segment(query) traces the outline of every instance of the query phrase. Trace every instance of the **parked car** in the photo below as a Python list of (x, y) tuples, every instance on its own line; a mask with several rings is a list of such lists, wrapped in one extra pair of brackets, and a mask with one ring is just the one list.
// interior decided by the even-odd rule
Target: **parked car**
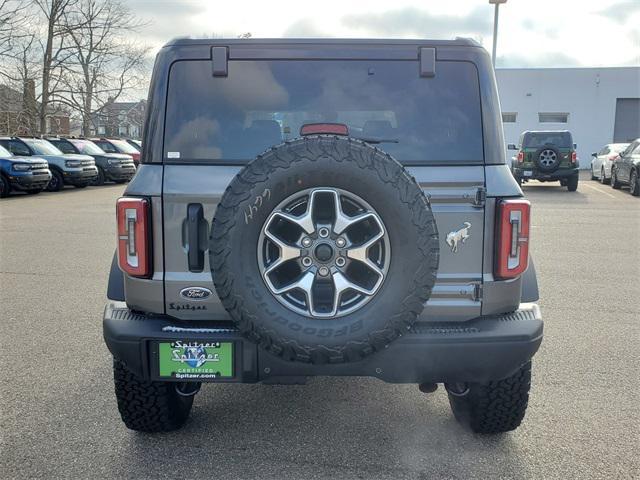
[(82, 154), (91, 156), (95, 160), (98, 171), (98, 176), (92, 185), (102, 185), (107, 181), (112, 181), (116, 183), (124, 183), (129, 181), (137, 171), (131, 155), (116, 153), (106, 153), (91, 141), (86, 139), (68, 138), (55, 137), (47, 139), (64, 153), (71, 154)]
[(15, 156), (9, 151), (0, 145), (0, 197), (8, 197), (13, 189), (23, 191), (29, 194), (38, 194), (45, 188), (51, 179), (51, 174), (46, 160), (38, 157), (23, 157)]
[(564, 130), (560, 131), (526, 131), (521, 134), (518, 145), (509, 144), (507, 149), (519, 151), (512, 164), (512, 174), (519, 184), (525, 183), (531, 180), (537, 180), (543, 182), (559, 181), (562, 186), (566, 186), (569, 191), (577, 191), (579, 176), (579, 165), (577, 157), (576, 146), (569, 131)]
[(599, 152), (590, 154), (593, 158), (591, 162), (591, 180), (598, 180), (604, 184), (608, 184), (611, 177), (611, 167), (614, 161), (619, 155), (630, 143), (616, 143), (605, 145)]
[(142, 151), (142, 145), (141, 141), (133, 139), (126, 139), (126, 140), (129, 144), (135, 148), (140, 152)]
[(92, 157), (85, 155), (65, 154), (46, 140), (32, 137), (0, 137), (0, 144), (15, 155), (24, 156), (39, 156), (48, 162), (52, 177), (46, 188), (50, 191), (59, 191), (66, 185), (72, 185), (78, 188), (83, 188), (91, 184), (97, 178), (98, 172)]
[[(104, 338), (113, 358), (115, 393), (121, 417), (128, 429), (150, 432), (172, 430), (184, 425), (201, 383), (300, 383), (310, 376), (371, 376), (391, 383), (416, 383), (422, 392), (432, 392), (443, 382), (455, 417), (476, 432), (497, 433), (517, 428), (525, 414), (531, 378), (531, 359), (541, 344), (543, 328), (535, 271), (529, 259), (530, 206), (505, 163), (502, 126), (494, 73), (488, 53), (472, 40), (439, 41), (377, 40), (183, 40), (173, 41), (158, 52), (149, 94), (150, 102), (144, 131), (145, 147), (157, 154), (145, 159), (116, 207), (118, 248), (112, 264), (103, 319)], [(252, 61), (235, 60), (249, 47)]]
[(640, 196), (640, 137), (631, 143), (614, 161), (612, 166), (611, 181), (611, 185), (614, 189), (618, 189), (624, 185), (628, 185), (631, 194), (635, 196)]
[(130, 155), (133, 159), (136, 166), (137, 166), (140, 160), (140, 151), (126, 141), (121, 139), (95, 138), (89, 139), (107, 153), (118, 153)]

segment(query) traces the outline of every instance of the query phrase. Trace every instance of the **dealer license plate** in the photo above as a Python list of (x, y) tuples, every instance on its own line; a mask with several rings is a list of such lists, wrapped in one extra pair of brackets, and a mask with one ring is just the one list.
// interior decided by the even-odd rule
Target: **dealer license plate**
[(233, 377), (233, 342), (213, 342), (181, 341), (177, 340), (172, 342), (162, 342), (158, 343), (159, 367), (159, 377), (192, 380), (202, 380)]

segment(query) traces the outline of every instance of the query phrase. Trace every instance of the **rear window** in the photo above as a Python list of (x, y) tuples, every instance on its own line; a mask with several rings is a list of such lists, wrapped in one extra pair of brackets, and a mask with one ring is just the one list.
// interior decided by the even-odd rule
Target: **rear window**
[(522, 148), (539, 148), (545, 145), (551, 144), (561, 148), (572, 148), (573, 144), (572, 137), (570, 132), (529, 132), (524, 134), (522, 144)]
[(475, 66), (467, 62), (438, 62), (434, 78), (419, 77), (418, 63), (414, 61), (329, 60), (287, 61), (229, 61), (227, 77), (212, 77), (210, 61), (181, 61), (173, 64), (170, 75), (165, 126), (164, 158), (170, 161), (243, 161), (250, 160), (269, 147), (300, 136), (301, 126), (311, 123), (340, 123), (348, 125), (350, 136), (364, 139), (376, 144), (403, 163), (430, 162), (481, 163), (483, 159), (483, 141), (478, 78)]

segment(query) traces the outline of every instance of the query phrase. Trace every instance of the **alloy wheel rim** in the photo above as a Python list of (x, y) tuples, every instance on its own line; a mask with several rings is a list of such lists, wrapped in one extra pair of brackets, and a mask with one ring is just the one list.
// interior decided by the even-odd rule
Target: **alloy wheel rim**
[(271, 294), (288, 309), (302, 315), (318, 318), (335, 318), (355, 312), (368, 303), (380, 289), (388, 273), (391, 256), (388, 232), (376, 211), (360, 197), (343, 189), (321, 187), (304, 190), (288, 197), (275, 208), (262, 227), (258, 243), (258, 266), (262, 277)]
[(540, 153), (539, 158), (541, 164), (546, 167), (550, 167), (556, 163), (557, 157), (556, 153), (552, 150), (548, 149), (545, 149)]

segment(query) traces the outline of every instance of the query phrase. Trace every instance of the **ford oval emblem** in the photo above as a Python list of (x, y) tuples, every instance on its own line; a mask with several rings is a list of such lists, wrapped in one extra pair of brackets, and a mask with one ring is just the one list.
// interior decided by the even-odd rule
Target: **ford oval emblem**
[(188, 287), (180, 290), (180, 295), (184, 298), (188, 300), (203, 300), (207, 299), (211, 294), (212, 296), (212, 291), (206, 288), (202, 287)]

